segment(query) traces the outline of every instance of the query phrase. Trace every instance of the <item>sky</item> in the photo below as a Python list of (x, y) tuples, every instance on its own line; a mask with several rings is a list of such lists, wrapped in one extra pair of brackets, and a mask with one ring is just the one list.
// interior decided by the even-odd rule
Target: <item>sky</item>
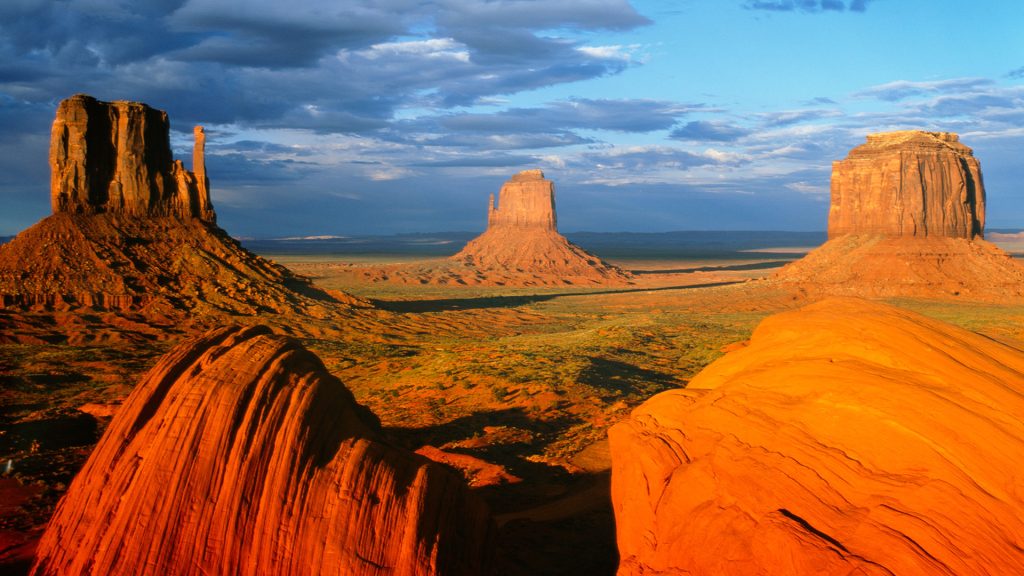
[(192, 125), (205, 125), (212, 199), (221, 225), (235, 236), (262, 237), (480, 231), (486, 226), (487, 197), (517, 171), (540, 167), (555, 184), (561, 231), (822, 230), (826, 228), (831, 165), (872, 132), (912, 128), (956, 132), (981, 161), (988, 197), (988, 228), (1024, 229), (1024, 2), (1014, 0), (533, 0), (5, 0), (0, 5), (0, 234), (14, 234), (49, 214), (48, 134), (59, 100), (83, 92), (104, 100), (135, 100), (169, 112), (175, 155), (190, 164)]

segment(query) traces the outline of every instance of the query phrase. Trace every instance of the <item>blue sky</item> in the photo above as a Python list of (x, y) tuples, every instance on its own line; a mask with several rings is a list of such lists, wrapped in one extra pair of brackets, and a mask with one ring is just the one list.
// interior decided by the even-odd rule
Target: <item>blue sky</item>
[(560, 230), (566, 231), (823, 230), (826, 226), (830, 165), (874, 131), (915, 128), (958, 132), (981, 160), (989, 201), (989, 227), (1024, 228), (1024, 2), (989, 0), (977, 3), (927, 0), (292, 0), (4, 0), (0, 8), (0, 234), (14, 234), (49, 213), (47, 149), (50, 125), (58, 100), (81, 91), (105, 100), (139, 100), (170, 113), (176, 154), (188, 162), (192, 124), (206, 125), (213, 200), (222, 226), (239, 237), (482, 230), (488, 196), (518, 170), (540, 166), (557, 185)]

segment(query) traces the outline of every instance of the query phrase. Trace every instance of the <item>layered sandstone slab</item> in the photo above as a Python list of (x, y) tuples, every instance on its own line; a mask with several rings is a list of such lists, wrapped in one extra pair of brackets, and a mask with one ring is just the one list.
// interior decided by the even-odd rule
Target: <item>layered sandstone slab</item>
[(1024, 493), (1019, 464), (1024, 456), (1024, 352), (967, 331), (904, 310), (854, 299), (831, 299), (765, 319), (746, 346), (709, 365), (686, 389), (655, 395), (609, 432), (613, 464), (612, 493), (621, 563), (618, 574), (997, 574), (1024, 573)]
[(377, 419), (357, 402), (342, 383), (328, 373), (319, 359), (291, 338), (274, 335), (264, 327), (217, 329), (172, 350), (148, 373), (128, 398), (59, 505), (40, 544), (33, 574), (324, 575), (474, 575), (487, 573), (493, 529), (487, 508), (456, 475), (424, 458), (381, 442)]
[(945, 132), (899, 131), (886, 133), (868, 134), (866, 143), (851, 150), (846, 159), (833, 163), (828, 233), (830, 238), (852, 233), (907, 237), (946, 237), (970, 239), (983, 234), (985, 215), (985, 192), (979, 163), (971, 149), (960, 142), (957, 134)]
[(492, 194), (489, 201), (487, 230), (446, 261), (436, 266), (392, 266), (367, 270), (363, 275), (370, 280), (387, 280), (405, 283), (541, 286), (619, 284), (630, 282), (630, 274), (604, 261), (569, 241), (557, 231), (554, 182), (546, 179), (540, 169), (519, 172), (501, 187), (497, 207)]
[(51, 133), (50, 161), (51, 169), (51, 202), (54, 213), (116, 213), (134, 216), (175, 216), (213, 221), (215, 216), (210, 202), (203, 155), (205, 136), (201, 127), (196, 127), (193, 162), (196, 173), (186, 170), (181, 162), (173, 159), (169, 137), (169, 121), (166, 113), (141, 103), (123, 101), (103, 102), (86, 95), (78, 94), (62, 101), (59, 105)]

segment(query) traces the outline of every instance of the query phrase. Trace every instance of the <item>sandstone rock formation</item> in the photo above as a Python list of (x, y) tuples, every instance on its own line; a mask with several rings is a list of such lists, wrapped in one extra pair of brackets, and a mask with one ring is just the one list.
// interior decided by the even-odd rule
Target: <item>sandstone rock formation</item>
[(195, 128), (194, 173), (186, 170), (181, 162), (173, 159), (169, 139), (169, 121), (166, 113), (137, 102), (102, 102), (80, 93), (60, 102), (51, 133), (50, 161), (51, 167), (51, 202), (54, 213), (64, 212), (90, 214), (107, 212), (136, 216), (176, 216), (214, 221), (215, 217), (209, 198), (203, 153), (205, 136), (201, 127)]
[(368, 271), (365, 276), (372, 280), (388, 280), (407, 283), (468, 284), (523, 286), (542, 285), (590, 285), (627, 283), (631, 275), (587, 252), (558, 233), (556, 223), (554, 185), (539, 169), (520, 171), (501, 187), (497, 207), (491, 194), (488, 210), (488, 229), (441, 265), (432, 267), (390, 267)]
[(392, 575), (477, 575), (487, 573), (494, 530), (486, 507), (456, 475), (426, 459), (382, 442), (375, 417), (358, 404), (342, 383), (328, 373), (318, 358), (293, 340), (261, 327), (217, 329), (172, 350), (145, 376), (126, 401), (61, 502), (39, 546), (33, 574), (87, 574)]
[(902, 131), (868, 135), (866, 144), (854, 148), (845, 160), (834, 162), (828, 230), (830, 240), (803, 259), (783, 268), (773, 279), (781, 284), (799, 287), (802, 292), (877, 297), (906, 296), (989, 300), (1024, 296), (1024, 268), (996, 246), (984, 241), (985, 195), (979, 162), (954, 133)]
[(867, 143), (852, 149), (846, 159), (833, 163), (828, 233), (831, 239), (846, 234), (875, 234), (891, 236), (975, 238), (983, 235), (985, 211), (985, 192), (979, 164), (971, 149), (959, 142), (958, 134), (944, 132), (898, 131), (867, 135)]
[(830, 299), (767, 319), (757, 328), (748, 346), (726, 355), (699, 374), (687, 388), (655, 395), (609, 432), (613, 462), (612, 493), (621, 562), (618, 575), (660, 574), (1024, 574), (1024, 501), (1019, 464), (1024, 456), (1024, 352), (967, 331), (896, 308), (854, 299)]
[(106, 103), (78, 94), (60, 103), (52, 131), (51, 152), (53, 214), (0, 247), (0, 307), (44, 311), (63, 310), (140, 311), (152, 317), (170, 318), (185, 312), (191, 317), (212, 314), (256, 314), (262, 312), (294, 312), (324, 316), (327, 307), (338, 303), (355, 304), (360, 301), (339, 293), (329, 294), (285, 269), (245, 250), (214, 223), (216, 218), (210, 201), (204, 156), (205, 132), (196, 126), (192, 173), (171, 157), (170, 145), (167, 114), (139, 103), (121, 102)]

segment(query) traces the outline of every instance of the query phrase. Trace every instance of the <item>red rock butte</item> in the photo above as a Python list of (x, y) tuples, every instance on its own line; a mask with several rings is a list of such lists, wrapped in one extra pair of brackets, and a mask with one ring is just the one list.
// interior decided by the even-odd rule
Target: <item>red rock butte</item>
[(465, 248), (449, 260), (473, 268), (481, 274), (511, 284), (593, 284), (625, 282), (630, 276), (620, 269), (605, 262), (569, 241), (557, 231), (554, 182), (546, 179), (540, 169), (521, 171), (502, 186), (497, 207), (491, 194), (488, 210), (488, 228), (483, 234), (470, 241)]
[(486, 505), (451, 471), (413, 453), (390, 446), (380, 438), (379, 423), (325, 367), (318, 358), (291, 338), (274, 335), (264, 326), (219, 328), (176, 347), (159, 361), (130, 394), (61, 501), (39, 545), (33, 575), (121, 574), (126, 575), (268, 575), (422, 576), (435, 575), (474, 576), (488, 573), (495, 531)]
[(462, 250), (445, 261), (434, 265), (394, 265), (364, 269), (361, 274), (366, 280), (422, 284), (537, 286), (596, 285), (629, 283), (633, 277), (627, 272), (606, 262), (569, 241), (557, 231), (554, 182), (546, 179), (541, 169), (531, 169), (516, 174), (501, 187), (497, 206), (492, 193), (488, 207), (488, 227), (484, 233), (470, 241)]
[(184, 311), (190, 321), (211, 314), (255, 314), (261, 312), (288, 312), (325, 316), (333, 303), (363, 304), (356, 299), (340, 293), (326, 293), (282, 267), (247, 251), (215, 224), (204, 157), (205, 131), (194, 128), (193, 172), (171, 156), (168, 114), (137, 102), (102, 102), (85, 95), (76, 95), (59, 103), (51, 134), (51, 202), (54, 213), (0, 247), (0, 307), (26, 309), (33, 312), (70, 311), (80, 309), (143, 313), (148, 320), (179, 321)]
[(186, 170), (181, 162), (173, 159), (169, 138), (169, 122), (167, 113), (136, 102), (102, 102), (86, 95), (78, 94), (62, 101), (59, 105), (51, 133), (50, 159), (51, 171), (51, 203), (54, 214), (63, 212), (84, 214), (115, 213), (136, 216), (176, 216), (216, 221), (210, 200), (204, 159), (205, 135), (202, 127), (196, 125), (194, 132), (193, 172)]
[(534, 229), (557, 231), (557, 225), (553, 182), (545, 179), (542, 171), (538, 169), (519, 172), (505, 183), (500, 191), (499, 206), (495, 207), (493, 193), (490, 197), (488, 212), (488, 229), (512, 228), (517, 230)]
[(970, 148), (959, 142), (958, 135), (944, 132), (901, 131), (868, 135), (866, 143), (853, 149), (845, 160), (833, 162), (828, 241), (802, 259), (785, 267), (772, 277), (774, 281), (810, 293), (880, 297), (900, 296), (992, 300), (1024, 297), (1024, 267), (999, 248), (983, 240), (985, 217), (985, 194), (980, 165)]
[(827, 300), (763, 320), (748, 344), (711, 364), (685, 388), (656, 395), (611, 429), (612, 495), (620, 557), (619, 576), (706, 574), (1024, 574), (1024, 495), (1019, 464), (1024, 456), (1024, 352), (979, 335), (890, 306), (849, 298)]
[(960, 143), (957, 134), (945, 132), (898, 131), (868, 135), (866, 143), (851, 150), (846, 159), (833, 163), (828, 233), (830, 239), (846, 234), (876, 234), (892, 236), (975, 238), (983, 236), (985, 213), (985, 192), (979, 163), (970, 148)]

